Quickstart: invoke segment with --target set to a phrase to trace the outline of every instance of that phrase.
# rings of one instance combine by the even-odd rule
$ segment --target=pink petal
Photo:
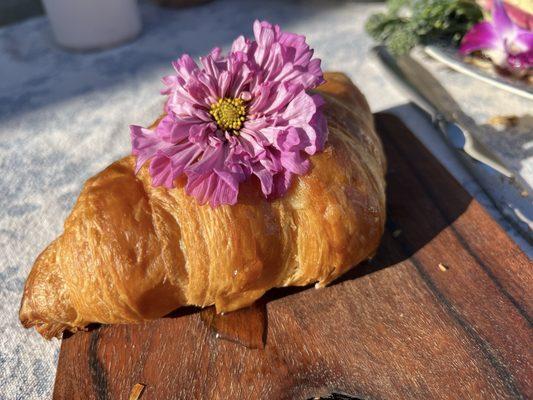
[[[155,131],[158,136],[162,139],[169,142],[175,143],[184,139],[188,136],[189,132],[192,122],[183,120],[175,117],[170,114],[168,114],[160,121]]]
[[[179,76],[186,80],[190,79],[193,72],[198,69],[196,62],[187,54],[183,54],[178,60],[173,62],[172,64]]]
[[[304,93],[303,86],[290,83],[286,83],[277,87],[275,91],[273,91],[272,95],[269,99],[269,103],[258,110],[261,114],[272,114],[280,112],[288,106],[300,93]]]
[[[257,44],[254,48],[253,54],[253,58],[257,64],[268,74],[269,70],[266,65],[271,56],[272,57],[274,52],[273,48],[277,45],[277,41],[279,37],[280,30],[279,26],[275,25],[274,26],[265,21],[259,21],[255,20],[253,28]]]
[[[167,86],[167,88],[161,90],[161,94],[167,95],[171,93],[172,88],[176,87],[178,84],[178,77],[174,75],[170,75],[162,78],[162,81],[165,86]]]
[[[218,92],[217,94],[219,98],[223,98],[227,96],[226,95],[230,86],[231,82],[231,76],[229,72],[227,71],[222,71],[218,77],[218,81],[217,84],[218,88]]]
[[[193,172],[200,175],[208,173],[215,169],[223,169],[224,163],[226,156],[226,148],[221,142],[218,146],[214,147],[208,147],[205,151],[201,159],[193,165],[187,169],[186,173]]]
[[[132,148],[132,154],[137,156],[136,162],[135,173],[137,173],[146,162],[155,155],[158,150],[169,145],[156,135],[153,131],[139,126],[131,125],[130,128],[130,132]]]
[[[152,159],[150,164],[149,171],[152,178],[152,184],[154,187],[163,186],[167,188],[173,188],[174,175],[172,171],[171,163],[169,158],[162,156],[157,156]]]
[[[259,134],[263,137],[269,142],[267,143],[273,145],[276,143],[277,139],[281,132],[288,128],[287,127],[286,125],[284,126],[267,126],[264,128],[259,129],[257,132]]]
[[[233,59],[230,58],[229,64],[229,70],[231,74],[231,85],[229,89],[229,95],[236,98],[240,97],[244,100],[249,101],[251,97],[250,93],[247,91],[247,87],[253,78],[253,74],[251,70],[248,65],[239,60]]]
[[[296,34],[289,32],[282,32],[279,38],[279,42],[283,44],[289,50],[288,55],[294,64],[299,65],[303,65],[307,64],[312,57],[313,52],[305,42],[305,36]]]
[[[298,124],[302,122],[308,123],[316,112],[317,108],[314,98],[307,94],[305,91],[301,90],[293,99],[288,105],[282,115],[285,120],[289,121],[289,124],[291,125]]]
[[[327,139],[328,133],[328,129],[327,120],[323,112],[323,108],[325,104],[325,102],[321,96],[315,93],[312,97],[316,107],[317,111],[313,116],[310,122],[309,121],[309,126],[313,129],[315,138],[314,145],[309,146],[305,150],[308,154],[312,155],[316,153],[315,152],[323,150]],[[314,136],[307,130],[310,137]]]
[[[533,51],[528,52],[515,55],[509,55],[507,61],[510,66],[519,70],[530,69],[528,68],[533,68]]]
[[[283,196],[288,190],[290,186],[292,179],[292,173],[286,170],[284,170],[274,176],[272,192],[269,198],[275,198]]]
[[[494,27],[496,31],[500,33],[501,36],[505,36],[509,32],[514,31],[515,26],[509,17],[506,12],[502,0],[493,0],[492,9],[492,22]]]
[[[320,76],[316,76],[304,70],[303,71],[301,66],[296,66],[288,61],[283,67],[283,68],[275,78],[276,82],[290,83],[299,85],[303,87],[304,89],[316,87],[316,83],[322,80],[322,73]]]
[[[263,68],[265,72],[264,79],[268,81],[269,80],[274,80],[279,73],[282,69],[286,61],[283,56],[283,49],[280,43],[273,43],[269,49],[268,56],[263,64]]]
[[[309,62],[308,67],[308,73],[316,79],[313,83],[314,87],[320,85],[325,82],[324,78],[323,77],[323,73],[321,67],[321,60],[319,59],[313,59]]]
[[[221,204],[236,204],[238,194],[239,178],[244,179],[242,175],[237,173],[233,173],[224,167],[225,154],[226,150],[222,144],[215,148],[211,148],[205,152],[203,158],[198,162],[186,169],[188,180],[185,189],[188,194],[194,196],[200,204],[206,204],[208,201],[213,208]]]
[[[264,147],[261,143],[263,138],[255,132],[243,130],[241,130],[239,142],[241,149],[254,158],[258,157],[265,151]]]
[[[182,174],[186,168],[193,164],[203,152],[203,150],[200,146],[186,142],[184,143],[160,150],[157,154],[166,157],[170,160],[172,167],[173,171],[176,177]]]
[[[276,147],[283,152],[298,152],[302,150],[310,144],[309,138],[303,130],[293,127],[289,127],[281,131],[280,131],[276,138]]]
[[[233,205],[237,203],[238,195],[238,183],[231,185],[221,179],[215,180],[215,185],[213,190],[211,196],[209,203],[212,208],[216,207],[220,205]]]
[[[486,49],[503,49],[503,42],[492,24],[487,21],[476,24],[463,38],[459,50],[461,54],[468,54],[474,51]]]
[[[277,173],[283,171],[283,167],[281,163],[281,153],[276,149],[271,147],[266,150],[266,157],[262,158],[259,162],[264,168],[273,173]]]
[[[253,98],[249,106],[248,112],[252,115],[259,113],[268,105],[272,89],[273,89],[274,85],[270,83],[263,83],[257,86],[254,90],[253,95],[252,93]]]
[[[216,124],[212,123],[202,123],[191,125],[190,129],[188,132],[188,137],[189,141],[193,143],[197,143],[207,145],[207,142],[209,135],[213,135],[216,130]]]
[[[507,52],[508,51],[507,63],[513,68],[519,70],[526,70],[533,67],[533,33],[522,29],[517,28],[517,33],[513,42],[508,44]]]
[[[259,46],[266,48],[270,47],[273,43],[275,39],[275,31],[273,26],[269,23],[265,21],[261,21],[255,20],[253,26],[253,30],[255,38]]]
[[[204,68],[205,73],[210,76],[216,79],[221,71],[225,63],[218,62],[220,59],[220,55],[221,51],[220,48],[216,47],[205,57],[200,57],[200,60]]]
[[[232,43],[231,52],[237,52],[248,53],[248,52],[250,48],[250,41],[243,36],[241,35]]]
[[[180,84],[171,91],[168,106],[176,115],[180,115],[184,113],[189,114],[186,110],[189,109],[194,109],[198,106],[207,107],[209,104],[210,93],[202,82],[195,76],[190,79],[185,83]]]
[[[273,187],[273,173],[272,173],[259,164],[255,164],[252,168],[253,168],[253,174],[258,177],[261,187],[263,194],[267,197],[272,193]]]
[[[216,173],[211,172],[203,175],[192,173],[188,174],[188,179],[187,184],[185,189],[187,194],[191,196],[195,197],[199,204],[202,205],[206,204],[213,196],[213,192],[216,185],[216,182],[213,181],[217,179]]]
[[[290,172],[295,174],[302,175],[308,172],[310,166],[309,161],[306,157],[302,156],[301,152],[281,152],[281,163],[286,170]]]
[[[152,177],[152,182],[153,186],[164,186],[168,188],[173,187],[174,180],[180,176],[186,168],[190,166],[200,155],[204,151],[198,146],[185,141],[183,144],[175,145],[159,150],[152,160],[150,166],[150,173]]]
[[[524,53],[528,54],[532,57],[533,49],[533,32],[527,31],[528,30],[519,29],[517,33],[514,41],[514,45],[520,49],[520,53]]]
[[[186,88],[190,96],[193,100],[193,103],[208,106],[210,102],[205,100],[209,98],[215,99],[218,95],[217,90],[217,81],[214,76],[210,76],[204,73],[199,73],[197,76],[197,80],[192,80],[186,84]]]

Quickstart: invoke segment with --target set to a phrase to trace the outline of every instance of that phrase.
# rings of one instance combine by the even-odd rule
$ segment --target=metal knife
[[[529,244],[533,244],[532,230],[533,226],[533,204],[530,194],[531,190],[527,183],[519,176],[515,176],[493,152],[476,139],[475,133],[479,130],[474,120],[464,113],[452,97],[431,73],[409,55],[395,56],[390,53],[385,46],[377,46],[372,50],[378,59],[411,101],[428,114],[450,147],[457,150],[459,159],[480,185],[496,207],[509,222],[522,234]]]

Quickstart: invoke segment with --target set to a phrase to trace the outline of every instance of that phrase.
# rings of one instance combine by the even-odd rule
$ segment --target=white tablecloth
[[[373,110],[391,109],[400,116],[467,189],[484,204],[489,204],[477,185],[458,163],[430,125],[382,75],[382,71],[368,55],[371,42],[364,32],[364,22],[370,13],[382,8],[381,4],[332,1],[268,1],[224,0],[198,7],[179,10],[162,9],[150,4],[141,7],[144,24],[143,34],[135,41],[115,49],[87,54],[66,52],[54,44],[47,18],[40,17],[0,29],[0,383],[0,399],[41,399],[51,397],[60,341],[47,342],[33,330],[24,330],[19,323],[17,314],[24,281],[36,256],[53,239],[61,233],[63,222],[74,202],[84,181],[114,160],[127,154],[130,148],[128,124],[148,124],[161,111],[160,78],[171,70],[170,61],[185,52],[195,56],[202,55],[216,45],[228,46],[239,33],[251,34],[251,24],[256,17],[278,23],[285,29],[306,34],[317,55],[323,59],[323,69],[345,71],[367,95]],[[532,111],[530,102],[428,63],[470,115],[482,124],[493,114],[525,114]],[[490,144],[530,182],[533,175],[530,140],[526,133],[489,134],[484,140]],[[519,240],[522,247],[531,255],[531,249]]]

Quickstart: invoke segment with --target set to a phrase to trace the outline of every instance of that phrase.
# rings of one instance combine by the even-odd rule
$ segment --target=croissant
[[[289,192],[284,197],[271,201],[262,198],[256,181],[250,180],[242,186],[237,205],[212,208],[208,205],[200,206],[193,197],[186,195],[181,181],[175,189],[153,188],[146,166],[136,176],[133,155],[121,159],[87,181],[64,227],[64,233],[50,244],[38,257],[26,282],[20,310],[20,320],[26,328],[34,326],[44,338],[59,337],[64,330],[77,331],[92,323],[132,323],[161,317],[184,305],[208,306],[215,304],[217,312],[226,312],[248,306],[271,288],[315,284],[322,287],[375,253],[384,229],[385,213],[385,159],[380,142],[374,130],[372,115],[364,97],[345,75],[337,73],[325,74],[326,83],[317,88],[326,101],[325,113],[328,121],[329,137],[324,151],[311,157],[312,169],[307,175],[296,177]]]

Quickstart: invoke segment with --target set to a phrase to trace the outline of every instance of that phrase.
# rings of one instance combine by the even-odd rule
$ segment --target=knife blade
[[[464,113],[458,104],[434,76],[409,55],[395,56],[389,52],[385,46],[375,46],[373,52],[397,85],[401,88],[411,101],[429,115],[433,123],[451,148],[455,149],[459,159],[475,179],[501,214],[515,227],[529,243],[533,244],[532,230],[533,226],[533,204],[530,197],[530,187],[519,175],[515,175],[495,154],[476,138],[476,133],[480,134],[479,129],[474,120]]]

